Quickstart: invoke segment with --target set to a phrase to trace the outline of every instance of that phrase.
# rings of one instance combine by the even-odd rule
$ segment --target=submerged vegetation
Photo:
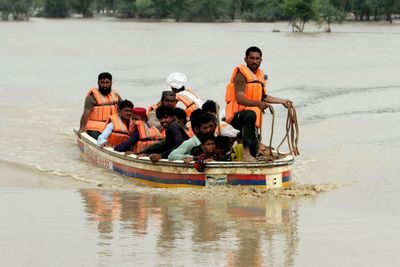
[[[331,22],[339,22],[347,18],[360,21],[367,20],[385,20],[392,23],[393,14],[400,14],[400,0],[0,0],[0,12],[2,20],[24,20],[31,16],[37,16],[63,18],[75,13],[85,17],[90,17],[96,14],[106,15],[121,18],[150,19],[156,20],[169,19],[177,21],[200,21],[207,22],[240,20],[247,21],[265,21],[270,22],[278,20],[289,20],[292,26],[293,31],[303,31],[307,21],[315,21],[321,23],[326,23],[329,32]]]

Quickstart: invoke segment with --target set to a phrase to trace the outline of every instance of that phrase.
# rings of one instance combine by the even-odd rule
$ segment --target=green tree
[[[322,21],[326,23],[327,27],[326,32],[331,32],[331,23],[335,21],[340,22],[344,21],[345,16],[344,12],[341,11],[337,8],[328,0],[320,0],[319,11],[320,16]]]
[[[94,1],[95,0],[72,0],[71,2],[71,6],[74,11],[78,13],[83,15],[83,17],[92,17],[93,15],[93,13],[91,9],[93,5]]]
[[[43,12],[45,17],[52,17],[59,18],[68,17],[69,13],[68,0],[45,0],[44,5],[44,12]]]
[[[244,20],[253,21],[274,21],[278,19],[283,19],[283,11],[281,6],[282,4],[281,0],[254,0],[251,4],[247,4],[247,7],[242,16]]]
[[[119,0],[117,6],[118,16],[121,18],[133,18],[135,17],[136,9],[135,4],[135,0]]]
[[[184,0],[184,11],[183,16],[185,20],[192,21],[208,21],[210,22],[218,20],[230,20],[234,15],[234,6],[232,0]]]
[[[29,13],[29,8],[31,4],[31,0],[0,0],[0,7],[1,19],[4,20],[8,20],[11,16],[13,20],[24,20],[28,19]]]
[[[155,7],[154,9],[154,4],[152,0],[136,0],[135,4],[138,16],[140,17],[138,18],[154,18],[156,14]]]
[[[400,0],[382,0],[382,5],[384,12],[385,18],[386,16],[386,21],[392,23],[392,14],[400,12]]]
[[[315,0],[285,0],[283,4],[283,9],[286,14],[291,17],[290,23],[291,23],[293,32],[296,31],[303,32],[306,21],[307,22],[310,20],[318,20],[318,14],[317,16],[318,6],[318,2]]]
[[[117,0],[96,0],[96,4],[95,4],[97,12],[100,13],[100,12],[104,12],[107,14],[113,13],[116,11],[117,7]]]
[[[167,9],[170,17],[173,18],[178,22],[182,20],[184,12],[185,4],[185,0],[168,0],[166,1],[167,7]]]

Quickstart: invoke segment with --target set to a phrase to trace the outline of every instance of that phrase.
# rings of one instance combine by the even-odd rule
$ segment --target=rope
[[[299,156],[298,143],[298,138],[299,130],[296,110],[292,104],[287,108],[286,129],[286,133],[276,150],[278,152],[274,154],[272,150],[272,143],[274,130],[275,118],[275,113],[273,108],[270,104],[269,109],[272,115],[271,128],[271,132],[269,144],[268,154],[260,157],[260,159],[263,159],[267,161],[272,161],[283,157],[287,155]],[[287,138],[289,153],[283,153],[279,152],[279,149],[284,142]]]
[[[298,156],[299,155],[298,142],[299,129],[298,125],[297,114],[295,109],[293,105],[290,105],[287,110],[286,129],[286,133],[280,144],[278,145],[277,149],[277,153],[281,155],[287,155],[292,154],[290,155]],[[284,143],[285,139],[287,139],[289,149],[289,153],[283,154],[285,153],[280,153],[279,150],[280,146]]]
[[[216,113],[217,123],[218,135],[221,135],[221,131],[220,118],[220,108],[217,102],[215,102]]]

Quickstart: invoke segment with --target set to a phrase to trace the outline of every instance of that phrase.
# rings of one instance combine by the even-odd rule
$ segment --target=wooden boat
[[[155,187],[197,187],[225,185],[230,185],[253,186],[261,188],[275,188],[288,187],[292,181],[292,165],[294,161],[293,157],[289,155],[284,158],[271,162],[260,161],[256,162],[208,162],[204,172],[199,172],[194,168],[192,164],[187,164],[182,161],[175,161],[161,160],[157,163],[153,164],[148,157],[139,157],[133,154],[127,156],[123,153],[114,151],[112,148],[101,148],[96,144],[96,140],[83,132],[79,138],[77,135],[77,142],[81,153],[81,157],[89,162],[113,171],[136,180],[147,185]],[[74,133],[77,134],[76,128]]]

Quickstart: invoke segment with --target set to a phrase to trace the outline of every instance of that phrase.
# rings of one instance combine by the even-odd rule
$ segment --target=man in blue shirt
[[[169,161],[178,160],[184,160],[189,161],[194,158],[189,154],[192,148],[201,144],[200,139],[199,141],[199,136],[206,134],[214,134],[216,127],[216,118],[212,115],[201,111],[201,114],[198,116],[195,114],[200,112],[199,108],[198,110],[193,111],[192,115],[196,115],[191,117],[191,123],[193,132],[195,135],[189,139],[185,141],[178,147],[169,154],[168,159]]]

